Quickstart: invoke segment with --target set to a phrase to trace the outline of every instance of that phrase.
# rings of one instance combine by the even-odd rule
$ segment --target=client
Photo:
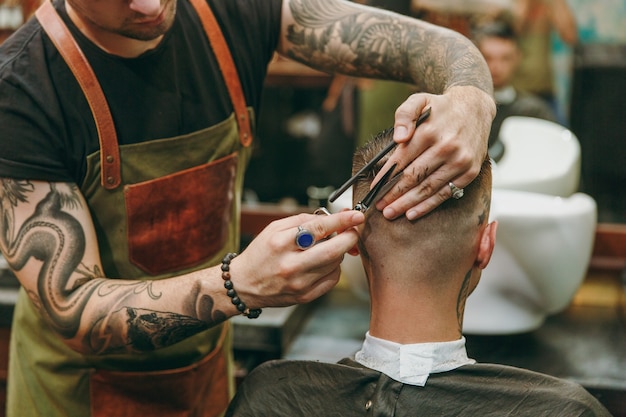
[[[486,158],[480,173],[465,189],[463,198],[448,200],[424,217],[409,222],[404,216],[392,221],[387,220],[372,206],[366,213],[366,222],[360,227],[358,248],[368,278],[371,301],[370,326],[360,351],[336,364],[307,361],[272,361],[261,364],[245,378],[230,406],[226,416],[265,416],[282,417],[305,416],[428,416],[451,415],[478,416],[496,415],[519,416],[611,416],[600,403],[579,384],[526,370],[495,364],[478,364],[467,356],[462,329],[465,301],[477,284],[493,250],[497,224],[488,222],[491,191],[491,166]],[[357,172],[392,140],[391,130],[382,133],[355,153],[352,172]],[[384,157],[366,176],[356,181],[353,194],[355,202],[361,200],[368,192],[376,173],[386,161]]]

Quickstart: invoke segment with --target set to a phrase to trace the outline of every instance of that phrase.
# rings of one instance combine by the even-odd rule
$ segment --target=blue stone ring
[[[298,231],[295,238],[295,242],[299,249],[305,250],[311,247],[315,244],[315,240],[314,236],[310,231],[306,229],[301,226],[298,226]]]

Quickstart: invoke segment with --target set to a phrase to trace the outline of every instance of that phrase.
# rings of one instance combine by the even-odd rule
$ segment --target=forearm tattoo
[[[79,208],[81,203],[76,185],[50,184],[50,190],[20,227],[16,230],[15,211],[18,204],[23,203],[27,204],[34,190],[33,184],[28,181],[2,179],[0,191],[0,248],[13,271],[19,271],[29,262],[35,260],[41,263],[35,291],[30,291],[29,296],[42,315],[63,338],[72,339],[78,335],[82,321],[84,327],[82,344],[85,350],[91,353],[100,353],[148,351],[171,345],[225,320],[226,316],[221,311],[214,311],[213,299],[196,288],[189,292],[179,312],[158,311],[159,301],[163,301],[163,294],[155,291],[153,281],[122,281],[105,278],[103,272],[96,266],[89,267],[83,263],[87,244],[85,234],[81,224],[71,213],[73,209]]]
[[[438,94],[453,86],[475,86],[491,94],[492,86],[487,67],[479,52],[467,39],[456,33],[413,20],[401,15],[386,12],[368,13],[348,2],[330,2],[326,0],[291,0],[290,9],[296,24],[289,26],[287,38],[293,45],[286,53],[292,58],[328,72],[338,72],[353,76],[389,79],[414,84],[420,91]]]

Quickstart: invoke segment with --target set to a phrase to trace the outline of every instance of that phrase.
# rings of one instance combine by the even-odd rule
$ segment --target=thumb
[[[394,130],[394,134],[393,138],[397,143],[408,142],[412,137],[416,128],[416,121],[423,111],[425,106],[427,105],[427,94],[413,94],[399,106],[395,113]]]

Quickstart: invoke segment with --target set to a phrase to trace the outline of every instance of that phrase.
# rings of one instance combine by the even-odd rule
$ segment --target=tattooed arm
[[[412,220],[426,213],[451,196],[449,181],[462,188],[477,175],[487,149],[488,134],[495,111],[495,104],[492,98],[492,81],[486,64],[480,53],[468,39],[453,31],[401,15],[340,0],[284,0],[283,5],[282,35],[278,50],[281,54],[326,72],[337,72],[354,76],[394,80],[414,84],[422,93],[410,96],[396,111],[394,140],[400,145],[381,172],[385,172],[395,163],[405,168],[405,176],[377,205],[388,219],[404,213]],[[427,106],[433,109],[428,121],[415,131],[414,121]]]
[[[75,184],[41,182],[0,178],[0,250],[39,312],[68,345],[79,352],[90,354],[151,351],[174,344],[239,313],[226,294],[219,266],[172,278],[152,281],[119,279],[104,276],[94,228],[86,203]],[[288,305],[312,300],[332,288],[339,278],[339,267],[342,257],[356,242],[357,237],[345,232],[323,244],[325,249],[308,250],[306,262],[302,260],[303,252],[298,250],[293,242],[296,227],[310,219],[309,228],[324,235],[349,228],[362,221],[363,215],[342,214],[331,216],[302,215],[281,220],[268,226],[230,266],[238,293],[250,308]]]
[[[86,204],[76,186],[72,184],[23,181],[2,179],[0,191],[2,230],[0,249],[39,312],[73,349],[87,353],[103,353],[152,350],[172,344],[222,321],[234,313],[231,307],[213,305],[211,296],[196,277],[190,276],[174,280],[150,281],[113,280],[104,278],[93,225]],[[173,284],[186,286],[188,291],[174,291]],[[219,281],[219,275],[214,271],[214,280]]]

